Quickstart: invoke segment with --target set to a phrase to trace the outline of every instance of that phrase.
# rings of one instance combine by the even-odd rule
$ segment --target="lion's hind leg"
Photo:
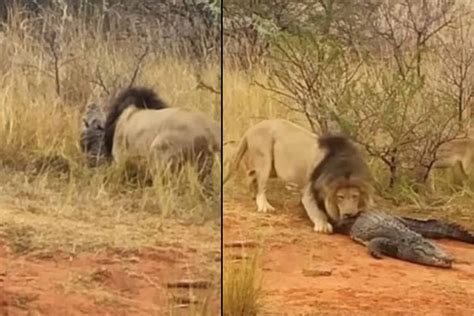
[[[254,155],[255,169],[256,175],[257,189],[256,198],[257,210],[260,212],[264,212],[273,211],[274,207],[268,202],[266,195],[267,182],[270,176],[272,167],[272,161],[271,157],[269,153],[259,152]]]
[[[206,196],[211,196],[213,193],[213,184],[212,171],[214,163],[214,155],[210,152],[202,152],[198,154],[196,165],[198,176],[198,180],[202,186]]]
[[[247,188],[250,193],[252,196],[252,198],[256,198],[258,187],[256,175],[256,171],[253,169],[249,170],[248,169],[246,176],[246,180]]]

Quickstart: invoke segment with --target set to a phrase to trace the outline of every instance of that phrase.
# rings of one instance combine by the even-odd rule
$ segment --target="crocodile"
[[[366,246],[370,255],[377,259],[381,259],[383,255],[415,263],[442,268],[451,268],[455,260],[452,255],[446,252],[433,242],[425,238],[446,238],[464,241],[470,243],[474,243],[474,235],[458,225],[435,220],[421,220],[404,217],[393,216],[379,211],[365,211],[353,216],[343,218],[338,221],[333,223],[334,232],[342,234],[349,235],[353,240]]]

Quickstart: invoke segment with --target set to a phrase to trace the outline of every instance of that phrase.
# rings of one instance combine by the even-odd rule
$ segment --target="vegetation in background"
[[[279,106],[305,121],[314,132],[338,131],[348,134],[362,146],[375,164],[374,169],[385,171],[377,177],[381,192],[407,186],[414,191],[419,182],[424,182],[431,169],[439,146],[457,137],[473,134],[472,122],[474,102],[474,32],[472,4],[462,0],[424,1],[401,0],[397,1],[370,1],[320,0],[299,2],[286,0],[278,1],[272,6],[273,1],[235,1],[226,4],[225,26],[226,63],[231,70],[225,82],[244,70],[254,87],[247,89],[248,93],[261,89],[260,96],[266,95],[273,111]],[[233,107],[234,99],[226,103],[226,109]],[[261,117],[268,116],[260,106]],[[252,101],[254,108],[260,107]]]

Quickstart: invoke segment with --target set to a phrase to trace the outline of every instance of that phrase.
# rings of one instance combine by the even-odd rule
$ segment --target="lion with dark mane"
[[[324,157],[312,172],[308,189],[307,199],[313,199],[317,207],[308,209],[307,211],[310,218],[315,222],[326,223],[326,230],[332,232],[332,227],[328,220],[335,221],[355,214],[370,207],[373,203],[372,199],[373,191],[371,173],[361,153],[351,141],[346,136],[330,135],[326,135],[318,138],[319,148],[325,152]]]
[[[168,107],[166,103],[158,97],[153,90],[143,87],[132,87],[120,91],[116,97],[112,99],[104,124],[90,124],[100,119],[100,115],[96,108],[90,106],[85,114],[83,122],[84,126],[81,136],[81,148],[88,155],[89,159],[95,159],[99,156],[118,162],[130,159],[145,158],[148,162],[157,163],[170,167],[174,171],[180,168],[184,162],[191,162],[197,167],[200,181],[204,182],[209,179],[214,161],[214,154],[221,151],[220,130],[219,124],[199,112],[177,107]]]
[[[350,140],[343,136],[318,136],[287,120],[281,119],[269,119],[260,122],[249,128],[244,134],[237,147],[233,149],[228,146],[231,158],[224,164],[228,167],[228,171],[224,178],[224,185],[243,164],[249,190],[254,196],[257,206],[257,211],[262,212],[275,210],[266,197],[267,183],[270,178],[277,178],[283,181],[287,189],[293,193],[301,194],[301,201],[307,213],[314,225],[314,231],[322,233],[332,233],[332,227],[331,222],[337,221],[346,215],[354,215],[370,205],[372,200],[371,177],[370,172],[361,154]]]

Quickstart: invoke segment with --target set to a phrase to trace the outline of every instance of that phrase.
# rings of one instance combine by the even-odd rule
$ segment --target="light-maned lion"
[[[93,126],[89,124],[89,129],[82,132],[84,140],[88,134],[89,149],[93,147],[92,143],[96,142],[95,148],[100,148],[99,153],[109,159],[118,162],[128,159],[140,157],[152,162],[158,162],[169,165],[172,169],[176,170],[180,168],[184,162],[190,161],[197,167],[200,180],[209,184],[215,153],[221,151],[221,133],[219,124],[199,112],[177,107],[169,107],[157,96],[153,90],[143,87],[132,87],[120,91],[116,97],[112,99],[103,127],[104,132],[100,134],[100,123]],[[89,109],[91,118],[99,116],[93,112]],[[84,150],[90,156],[91,151]]]
[[[302,203],[308,215],[312,221],[316,232],[331,233],[333,228],[328,219],[335,221],[340,220],[340,215],[356,213],[370,205],[371,201],[370,173],[361,155],[350,141],[343,137],[335,136],[330,136],[319,139],[316,135],[293,123],[283,119],[272,119],[260,122],[248,129],[242,138],[231,162],[224,180],[225,184],[237,170],[242,159],[246,159],[246,170],[247,182],[255,191],[255,197],[258,211],[264,212],[274,210],[273,206],[268,202],[266,195],[267,182],[269,178],[278,178],[284,181],[288,189],[297,190],[302,194]],[[349,173],[339,173],[331,167],[338,162],[350,162],[349,168],[344,169]],[[334,144],[342,146],[335,148]],[[359,169],[349,169],[355,166]]]
[[[431,172],[427,176],[431,189],[434,190],[434,180],[432,174],[436,169],[449,169],[458,166],[461,172],[463,182],[469,178],[472,175],[474,167],[474,139],[469,137],[464,137],[462,138],[457,138],[443,144],[439,147],[436,153],[436,159],[432,166]]]

